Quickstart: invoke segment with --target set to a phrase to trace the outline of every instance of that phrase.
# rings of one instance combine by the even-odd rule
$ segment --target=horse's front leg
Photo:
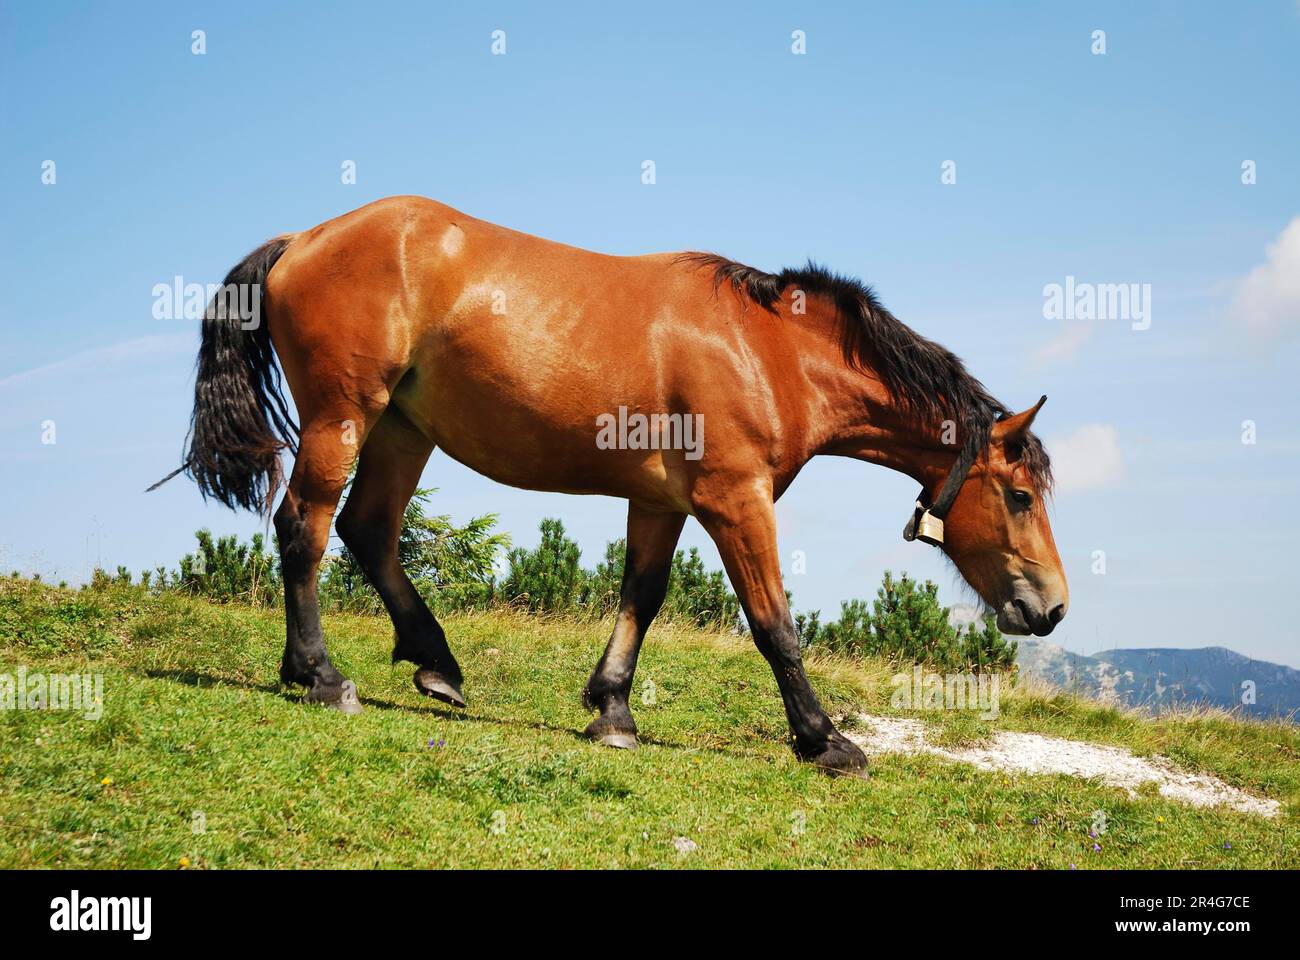
[[[609,746],[635,749],[637,730],[628,702],[639,651],[647,630],[665,598],[672,556],[685,521],[685,515],[680,513],[652,513],[629,504],[625,565],[620,593],[620,608],[608,645],[583,691],[583,702],[587,709],[601,711],[585,731],[586,735]]]
[[[726,570],[747,617],[756,646],[774,670],[792,734],[792,746],[797,756],[832,774],[861,774],[866,768],[866,755],[833,726],[813,691],[802,664],[798,639],[783,588],[776,537],[775,512],[769,489],[758,483],[752,492],[732,493],[699,505],[699,518],[717,546]]]

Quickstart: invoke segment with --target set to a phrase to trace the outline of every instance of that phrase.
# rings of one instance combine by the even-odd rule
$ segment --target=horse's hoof
[[[636,736],[634,734],[615,732],[611,732],[602,735],[597,738],[597,742],[604,745],[618,749],[633,750],[637,749],[638,743]]]
[[[633,750],[638,747],[638,743],[635,729],[621,729],[613,724],[608,716],[602,715],[593,720],[584,731],[584,735],[595,742],[618,749]]]
[[[845,738],[840,740],[833,740],[823,752],[807,759],[820,771],[830,776],[869,779],[867,759],[862,749]]]
[[[451,682],[432,669],[422,668],[415,672],[414,679],[415,686],[420,693],[456,707],[465,707],[466,703],[458,685]]]
[[[362,712],[363,706],[359,698],[355,682],[345,679],[336,692],[328,688],[321,690],[313,689],[306,697],[307,701],[337,711],[346,715],[354,715]]]

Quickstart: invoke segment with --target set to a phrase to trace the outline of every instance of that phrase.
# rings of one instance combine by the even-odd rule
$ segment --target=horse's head
[[[993,424],[989,443],[954,499],[943,524],[942,547],[964,578],[996,612],[998,627],[1003,633],[1048,635],[1068,609],[1068,588],[1048,518],[1045,486],[1031,474],[1025,451],[1029,428],[1045,398],[1033,407]]]

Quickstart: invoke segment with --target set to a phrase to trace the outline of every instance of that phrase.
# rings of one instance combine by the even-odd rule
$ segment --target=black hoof
[[[817,754],[803,758],[814,765],[822,772],[831,776],[844,776],[862,779],[867,779],[867,758],[861,749],[850,741],[843,737],[836,739],[832,739],[825,749]]]
[[[619,749],[634,750],[638,745],[635,725],[630,723],[630,715],[627,719],[629,723],[619,724],[612,721],[609,715],[605,714],[592,721],[583,732],[585,736],[598,743]]]
[[[305,701],[335,710],[347,715],[353,715],[362,712],[363,708],[358,696],[355,684],[352,680],[345,680],[339,685],[315,685],[305,696]]]
[[[454,683],[430,668],[421,668],[414,673],[414,682],[417,689],[421,694],[441,701],[456,707],[465,707],[466,703],[463,697],[458,683]]]
[[[634,750],[638,748],[638,742],[635,734],[625,733],[609,733],[598,737],[597,742],[606,746],[618,749]]]

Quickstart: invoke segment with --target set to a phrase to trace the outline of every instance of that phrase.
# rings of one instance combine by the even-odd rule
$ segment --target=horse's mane
[[[923,421],[955,420],[962,434],[962,441],[985,445],[992,422],[1011,415],[1011,411],[990,395],[980,381],[973,377],[959,358],[943,346],[921,336],[892,315],[878,299],[871,287],[854,278],[841,276],[811,261],[803,268],[786,268],[776,275],[713,254],[693,252],[681,255],[678,261],[712,269],[715,289],[726,283],[764,309],[774,313],[785,289],[792,285],[810,295],[824,298],[834,303],[840,324],[841,348],[846,362],[857,369],[874,371],[907,414]],[[1035,487],[1046,492],[1052,487],[1050,460],[1040,440],[1028,432],[1019,455]]]

